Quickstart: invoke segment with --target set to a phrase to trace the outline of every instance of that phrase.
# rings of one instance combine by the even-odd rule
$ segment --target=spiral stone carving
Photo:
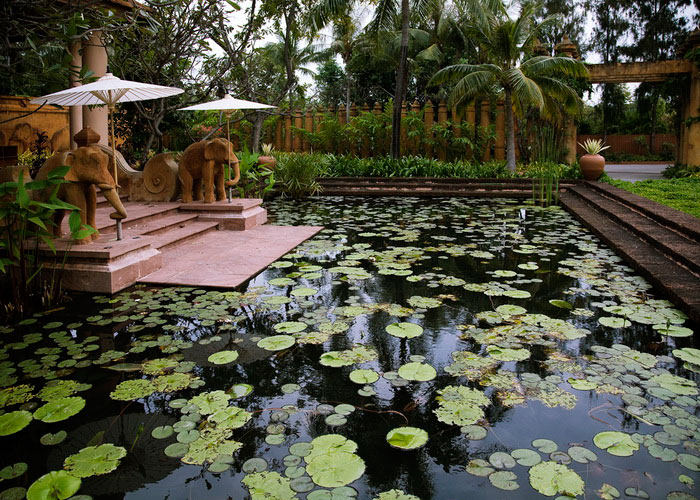
[[[171,153],[161,153],[148,160],[143,170],[143,185],[146,196],[149,201],[170,201],[174,199],[177,193],[177,181],[178,165]]]

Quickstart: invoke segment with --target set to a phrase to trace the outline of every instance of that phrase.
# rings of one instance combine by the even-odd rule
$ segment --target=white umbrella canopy
[[[70,106],[106,104],[112,108],[119,102],[125,102],[146,100],[172,96],[180,94],[185,91],[178,88],[123,80],[108,73],[94,82],[74,87],[33,99],[30,104],[52,104]]]
[[[230,143],[230,115],[233,110],[256,109],[275,108],[275,106],[234,98],[230,94],[225,94],[224,98],[213,101],[190,106],[184,108],[180,108],[179,111],[224,111],[227,118],[227,139]],[[232,187],[229,186],[228,193],[228,201],[231,202],[232,196]],[[228,172],[229,182],[231,179],[230,158],[229,157]]]
[[[249,109],[256,109],[275,108],[275,106],[234,98],[227,93],[223,98],[217,100],[181,108],[180,111],[194,111],[199,110],[203,111],[212,110],[219,110],[224,111],[228,110]]]

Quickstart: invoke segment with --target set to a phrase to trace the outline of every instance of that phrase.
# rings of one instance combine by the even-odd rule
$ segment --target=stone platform
[[[104,201],[98,203],[96,222],[101,237],[88,244],[76,244],[68,239],[56,240],[56,256],[47,248],[43,249],[46,269],[63,269],[63,287],[72,290],[105,293],[114,293],[138,282],[235,288],[259,272],[272,262],[323,228],[319,227],[262,226],[267,220],[267,213],[259,199],[237,199],[209,204],[199,203],[123,202],[130,217],[123,221],[123,240],[116,241],[116,224],[108,215],[114,210]],[[64,234],[68,232],[67,217],[64,221]]]

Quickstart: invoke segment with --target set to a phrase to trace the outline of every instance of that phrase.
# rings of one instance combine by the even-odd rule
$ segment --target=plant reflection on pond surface
[[[3,328],[0,433],[5,449],[1,488],[20,498],[31,484],[30,497],[52,488],[105,499],[197,498],[422,499],[484,498],[557,496],[691,498],[700,462],[697,373],[700,356],[684,314],[654,294],[650,286],[562,209],[525,207],[515,200],[323,198],[301,202],[277,200],[267,205],[273,223],[325,225],[326,229],[272,265],[240,292],[179,288],[135,287],[111,297],[76,295],[70,306]]]

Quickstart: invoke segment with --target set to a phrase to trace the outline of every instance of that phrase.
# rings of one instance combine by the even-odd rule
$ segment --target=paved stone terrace
[[[164,264],[162,268],[140,279],[141,283],[222,288],[235,288],[254,276],[302,242],[316,234],[323,227],[311,226],[283,226],[263,225],[244,231],[215,231],[207,233],[190,242],[166,249],[162,253]]]
[[[587,182],[570,188],[561,195],[561,202],[571,213],[624,257],[629,264],[656,286],[685,311],[693,321],[700,322],[700,219],[665,206],[648,199],[603,183]]]

